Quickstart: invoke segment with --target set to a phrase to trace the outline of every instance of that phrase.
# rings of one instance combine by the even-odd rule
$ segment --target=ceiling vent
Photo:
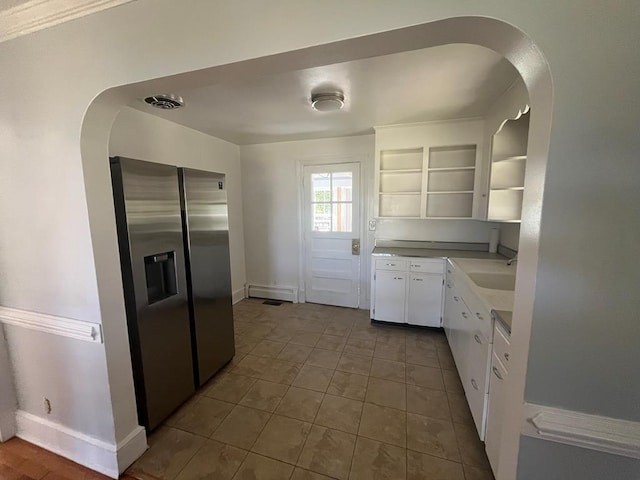
[[[160,95],[145,97],[144,102],[156,108],[167,110],[171,110],[180,108],[184,106],[185,104],[182,97],[171,94],[164,95]]]
[[[343,108],[344,104],[344,95],[338,91],[333,93],[320,93],[312,94],[311,101],[311,105],[314,110],[322,112],[333,111],[339,110]]]

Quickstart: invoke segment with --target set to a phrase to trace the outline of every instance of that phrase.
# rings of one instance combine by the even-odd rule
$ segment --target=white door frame
[[[368,178],[367,158],[366,154],[339,155],[329,154],[321,154],[298,159],[296,163],[296,169],[298,196],[298,243],[300,247],[298,253],[298,302],[306,303],[306,291],[305,280],[306,268],[305,253],[307,247],[304,232],[305,219],[304,202],[304,192],[303,183],[305,166],[346,164],[351,163],[357,163],[360,167],[360,197],[358,206],[360,217],[358,231],[353,233],[359,235],[360,241],[360,271],[358,308],[369,308],[368,302],[362,302],[369,297],[363,292],[367,285],[368,277],[363,280],[363,272],[367,273],[370,269],[367,238],[365,238],[367,231],[365,227],[368,213],[368,192],[366,179]]]

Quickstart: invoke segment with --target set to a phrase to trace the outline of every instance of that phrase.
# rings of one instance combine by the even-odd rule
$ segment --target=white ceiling
[[[138,99],[130,106],[237,144],[246,144],[373,133],[372,126],[482,116],[497,98],[515,81],[517,74],[511,64],[494,52],[479,46],[455,44],[258,77],[246,78],[190,90],[177,89],[171,93],[181,95],[187,104],[183,109],[172,111],[163,111],[148,106]],[[313,111],[310,106],[311,92],[340,90],[346,95],[344,110],[324,113]],[[169,92],[147,91],[148,96]]]

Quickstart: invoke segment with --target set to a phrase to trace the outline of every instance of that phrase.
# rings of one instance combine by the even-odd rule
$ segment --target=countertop
[[[480,300],[488,311],[496,312],[496,316],[507,328],[509,333],[511,330],[511,325],[514,295],[514,291],[504,290],[500,290],[480,287],[471,280],[466,273],[478,272],[505,273],[515,274],[515,266],[508,266],[505,261],[491,261],[469,259],[467,258],[454,257],[449,259],[449,263],[453,266],[456,272],[464,276],[464,282]]]
[[[397,247],[375,247],[372,253],[375,256],[401,256],[412,257],[435,258],[448,258],[455,257],[460,258],[483,259],[506,260],[506,257],[496,253],[490,253],[486,251],[466,250],[443,249],[421,248]]]

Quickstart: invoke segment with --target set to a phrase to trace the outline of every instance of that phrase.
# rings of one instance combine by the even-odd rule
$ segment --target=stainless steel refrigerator
[[[189,170],[179,172],[176,167],[119,157],[110,159],[123,285],[139,422],[151,431],[156,427],[195,392],[196,388],[233,357],[234,350],[225,183],[224,179],[208,173]]]
[[[180,168],[179,173],[184,241],[186,248],[187,285],[192,323],[192,335],[195,381],[198,386],[202,385],[233,357],[235,351],[232,306],[232,296],[228,224],[227,196],[225,175],[184,168]]]

